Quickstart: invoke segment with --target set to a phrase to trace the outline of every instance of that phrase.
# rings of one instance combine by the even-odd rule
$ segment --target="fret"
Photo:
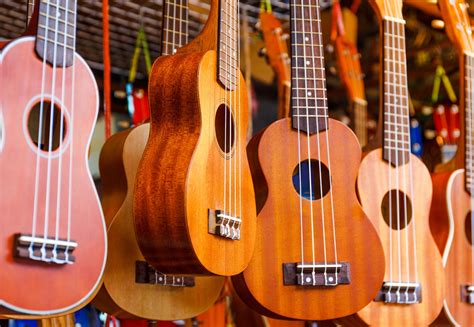
[[[76,30],[76,12],[77,0],[39,0],[37,31],[35,49],[37,55],[51,65],[58,67],[67,67],[72,66],[75,52]]]
[[[163,17],[162,30],[161,53],[163,55],[170,55],[176,53],[177,50],[188,42],[188,0],[165,0],[163,3]]]
[[[396,140],[391,138],[384,138],[385,142],[394,143],[398,144],[398,145],[402,144],[400,145],[406,145],[410,146],[410,141],[397,139]]]
[[[239,40],[240,30],[238,4],[237,0],[220,0],[219,3],[220,16],[219,21],[218,59],[218,78],[221,84],[228,90],[234,90],[237,86],[240,78],[239,55]]]
[[[391,146],[387,145],[383,147],[385,148],[383,149],[390,150],[395,150],[397,152],[406,152],[410,153],[410,149],[409,147],[407,148],[395,146]]]

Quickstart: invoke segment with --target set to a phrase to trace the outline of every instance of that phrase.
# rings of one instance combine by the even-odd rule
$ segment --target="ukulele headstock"
[[[463,0],[439,0],[439,4],[443,19],[445,23],[447,33],[450,38],[457,46],[462,51],[474,51],[474,45],[472,37],[472,29],[469,16],[467,10],[468,4]]]
[[[357,50],[356,46],[342,37],[338,37],[335,43],[335,47],[340,75],[342,80],[348,91],[351,102],[357,99],[365,99],[365,93],[363,80],[364,76],[361,69],[360,59],[360,55]]]
[[[285,34],[282,28],[280,21],[270,12],[260,12],[260,19],[259,28],[263,36],[265,47],[265,51],[264,53],[268,60],[270,65],[274,68],[277,73],[280,80],[290,80],[290,73],[289,68],[290,58],[288,54],[288,49],[287,42],[288,34]]]
[[[388,18],[400,20],[404,20],[402,11],[403,1],[401,0],[370,0],[370,3],[378,15],[380,19]]]

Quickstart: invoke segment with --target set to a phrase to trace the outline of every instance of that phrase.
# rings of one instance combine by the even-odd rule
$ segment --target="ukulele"
[[[242,271],[247,265],[253,253],[255,238],[256,213],[253,187],[245,148],[248,122],[247,95],[245,84],[239,69],[239,16],[237,0],[212,0],[209,20],[200,35],[194,40],[171,56],[162,56],[155,61],[150,77],[149,94],[151,114],[149,138],[138,170],[134,198],[134,213],[135,229],[141,252],[149,263],[163,273],[234,275]]]
[[[474,166],[471,154],[474,149],[473,138],[473,103],[471,99],[474,86],[474,82],[471,77],[474,73],[474,42],[471,34],[472,30],[465,1],[456,1],[440,0],[439,4],[448,35],[458,48],[460,56],[460,69],[461,111],[461,136],[458,140],[458,150],[454,158],[438,172],[432,175],[434,188],[433,201],[431,209],[430,226],[440,251],[443,255],[446,277],[446,290],[442,316],[456,326],[470,326],[474,324],[474,251],[472,245],[472,212],[473,188],[472,180]],[[444,169],[451,166],[455,169]]]
[[[190,318],[202,313],[216,301],[223,286],[224,278],[218,277],[202,277],[167,275],[160,273],[147,264],[141,253],[135,236],[132,209],[136,175],[149,132],[149,122],[114,135],[104,143],[100,157],[100,169],[103,186],[103,207],[108,229],[108,258],[103,280],[103,285],[94,303],[98,308],[119,318],[142,318],[150,320],[173,320]],[[174,50],[187,43],[188,27],[188,0],[165,1],[163,8],[162,56],[172,54]]]
[[[277,78],[278,90],[278,118],[285,118],[290,116],[291,77],[290,66],[290,60],[287,47],[287,41],[288,35],[284,33],[280,21],[275,17],[271,11],[261,11],[259,17],[260,21],[258,26],[261,31],[265,45],[264,51],[263,52],[267,58],[270,65],[273,69]]]
[[[0,178],[2,182],[2,195],[0,199],[0,209],[3,214],[0,226],[0,237],[5,245],[0,248],[1,267],[0,313],[11,312],[39,315],[63,313],[85,304],[89,297],[93,295],[99,284],[105,264],[106,252],[106,232],[99,200],[88,167],[87,157],[90,140],[97,116],[99,99],[97,86],[91,70],[75,50],[77,1],[72,0],[45,0],[39,2],[36,37],[23,37],[10,42],[2,51],[1,79],[9,83],[3,83],[2,90],[6,96],[2,98],[0,160]],[[19,71],[28,73],[28,79],[21,75]]]
[[[402,15],[402,0],[372,0],[371,2],[380,20],[381,44],[382,79],[381,114],[383,126],[383,142],[377,148],[366,155],[361,163],[357,184],[357,188],[361,204],[377,230],[385,251],[385,274],[383,283],[378,284],[378,292],[374,300],[357,314],[356,325],[386,326],[427,326],[433,321],[441,310],[444,292],[444,274],[440,255],[429,230],[428,220],[432,191],[432,186],[428,171],[420,159],[410,153],[409,118],[409,110],[406,65],[405,34],[405,22]]]
[[[360,310],[374,298],[382,281],[384,256],[380,242],[371,223],[364,214],[358,202],[354,189],[361,153],[360,146],[354,133],[345,125],[328,117],[327,99],[320,17],[320,1],[291,0],[290,4],[291,20],[292,75],[291,92],[292,118],[280,119],[255,136],[247,146],[255,188],[258,214],[257,235],[255,253],[248,267],[243,273],[233,277],[234,287],[242,300],[253,309],[269,317],[306,320],[326,320],[347,316]]]
[[[352,109],[353,116],[352,117],[354,131],[362,147],[366,146],[368,139],[368,129],[367,125],[368,121],[367,112],[367,102],[365,97],[364,76],[361,70],[360,55],[357,50],[356,46],[343,35],[339,35],[335,41],[335,49],[338,66],[338,72],[343,83],[347,90]]]

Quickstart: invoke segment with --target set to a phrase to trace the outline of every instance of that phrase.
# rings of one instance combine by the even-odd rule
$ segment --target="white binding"
[[[102,221],[102,227],[104,235],[104,257],[100,273],[94,285],[86,295],[78,301],[70,306],[55,310],[28,310],[11,304],[1,299],[0,300],[0,305],[6,308],[17,312],[18,313],[24,313],[32,315],[49,315],[63,313],[78,307],[88,300],[98,287],[102,278],[104,272],[108,249],[107,234],[105,224],[105,220],[99,198],[98,193],[94,190],[94,193]],[[26,37],[23,37],[16,39],[8,44],[2,51],[2,57],[6,56],[9,50],[16,45],[25,42],[34,42],[35,38],[30,36]],[[81,61],[92,78],[95,82],[95,78],[90,68],[82,57],[77,53],[75,53],[76,60]],[[84,154],[85,163],[91,185],[95,189],[95,186],[88,165],[88,153],[86,150]],[[99,94],[97,84],[94,82],[94,87],[96,95],[95,116],[98,116],[99,106]],[[95,120],[93,125],[89,132],[88,145],[91,143],[93,132],[96,125]]]
[[[446,267],[447,262],[451,248],[454,237],[454,228],[455,228],[451,198],[452,190],[454,181],[457,176],[464,173],[464,169],[458,169],[451,174],[447,184],[446,195],[446,199],[448,215],[449,225],[449,230],[447,242],[443,254],[443,267],[447,268]],[[443,306],[446,314],[451,322],[456,326],[461,326],[454,318],[450,311],[446,301],[444,299]]]

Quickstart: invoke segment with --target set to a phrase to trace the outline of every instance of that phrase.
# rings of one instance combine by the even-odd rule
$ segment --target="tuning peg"
[[[289,39],[289,34],[285,33],[283,35],[282,33],[281,39],[285,41]]]
[[[261,22],[259,21],[255,24],[255,28],[258,30],[262,29],[261,28]]]
[[[282,33],[282,29],[279,27],[278,27],[274,29],[273,32],[275,34],[281,34]]]
[[[264,47],[262,48],[258,51],[258,55],[261,57],[265,57],[267,54],[267,49]]]
[[[331,54],[334,52],[334,46],[332,44],[328,44],[326,47],[327,52]]]

